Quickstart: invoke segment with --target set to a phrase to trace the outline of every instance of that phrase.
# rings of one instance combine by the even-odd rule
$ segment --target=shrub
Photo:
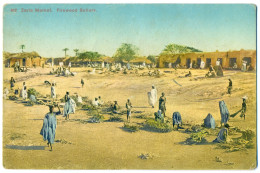
[[[144,125],[144,129],[145,129],[158,132],[163,132],[163,133],[172,131],[172,126],[170,124],[161,122],[162,121],[157,121],[153,119],[150,119],[146,120],[146,121]]]
[[[107,120],[110,122],[123,122],[123,119],[119,116],[109,116],[111,117]]]
[[[202,144],[207,143],[207,140],[205,138],[207,134],[207,132],[203,130],[200,131],[196,133],[191,133],[189,139],[188,137],[184,143],[189,145],[196,144]]]
[[[127,123],[126,124],[125,122],[123,127],[126,131],[133,132],[139,131],[139,127],[135,125],[131,125]]]
[[[29,88],[27,94],[28,92],[28,98],[32,95],[36,96],[36,97],[40,94],[33,88]]]
[[[100,114],[98,110],[91,110],[90,112],[89,110],[89,115],[92,116],[92,117],[88,119],[88,122],[93,123],[99,123],[104,121],[104,116],[101,114]]]
[[[217,148],[226,149],[227,152],[233,152],[243,150],[250,149],[254,148],[254,144],[253,139],[255,135],[255,133],[251,130],[244,130],[246,131],[241,131],[242,135],[242,136],[237,138],[233,138],[233,139],[226,143],[220,143]]]

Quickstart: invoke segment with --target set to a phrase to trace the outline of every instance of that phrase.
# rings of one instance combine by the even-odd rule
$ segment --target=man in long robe
[[[155,87],[156,86],[152,86],[151,92],[148,92],[148,102],[150,106],[152,106],[153,109],[154,107],[154,106],[157,100],[157,91]]]
[[[224,101],[219,101],[219,105],[221,117],[221,127],[223,122],[224,124],[225,125],[226,125],[229,119],[229,115],[230,115],[226,105]]]
[[[43,125],[41,130],[40,133],[43,137],[44,141],[48,140],[48,147],[50,146],[52,152],[52,145],[54,142],[56,131],[57,123],[56,119],[56,115],[60,114],[60,109],[58,105],[59,112],[53,112],[54,108],[54,106],[49,106],[49,108],[50,112],[46,114],[44,119],[43,121]]]
[[[69,92],[67,92],[65,96],[65,100],[64,113],[64,117],[66,117],[65,120],[69,119],[69,114],[74,113],[75,113],[76,104],[74,100],[71,98],[70,99]]]
[[[24,100],[27,99],[27,89],[25,83],[26,82],[23,82],[22,95],[22,97]]]
[[[166,109],[166,98],[164,93],[162,93],[161,97],[159,99],[159,108],[164,116],[165,117],[167,116],[165,115]]]

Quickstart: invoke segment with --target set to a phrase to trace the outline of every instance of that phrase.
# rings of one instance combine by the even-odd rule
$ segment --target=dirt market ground
[[[75,114],[71,114],[71,120],[67,121],[61,116],[57,116],[56,140],[67,141],[55,143],[52,153],[39,133],[41,129],[44,116],[48,111],[48,107],[43,105],[25,106],[24,104],[9,100],[3,100],[3,167],[11,169],[254,169],[256,165],[256,148],[234,152],[227,152],[222,149],[217,149],[215,145],[185,145],[179,144],[189,137],[183,130],[166,133],[159,133],[142,130],[134,133],[130,133],[122,129],[124,122],[82,123],[76,120],[85,120],[89,118],[85,110],[77,110]],[[16,86],[22,89],[22,81],[26,82],[28,88],[34,88],[43,95],[50,95],[50,87],[43,84],[45,80],[57,82],[56,92],[61,99],[67,90],[72,94],[77,93],[82,96],[88,96],[91,100],[100,95],[105,102],[117,100],[120,106],[124,107],[127,99],[130,98],[135,111],[143,111],[149,115],[158,110],[158,102],[153,110],[148,104],[147,94],[153,84],[158,88],[158,99],[162,91],[166,94],[167,101],[166,105],[167,109],[166,114],[169,119],[175,111],[180,112],[184,123],[194,125],[203,123],[203,119],[210,113],[214,116],[217,126],[220,126],[220,115],[218,101],[224,100],[231,114],[241,109],[242,97],[246,95],[248,99],[248,109],[245,122],[238,116],[229,120],[230,125],[244,130],[249,129],[256,132],[256,72],[224,71],[224,77],[219,78],[203,79],[207,70],[191,70],[193,76],[189,78],[178,78],[178,76],[184,76],[189,70],[169,70],[173,73],[165,73],[159,78],[147,76],[139,76],[148,70],[139,71],[139,75],[131,74],[98,74],[92,75],[87,72],[88,68],[71,68],[78,73],[75,77],[57,77],[47,74],[51,69],[36,68],[26,73],[14,73],[12,69],[4,69],[4,86],[10,87],[8,81],[12,75],[17,81]],[[44,146],[45,150],[26,150],[8,149],[6,145],[27,146]],[[233,82],[233,92],[231,96],[226,94],[229,77]],[[143,160],[138,157],[141,153],[153,155],[151,159]],[[134,117],[139,114],[133,114],[132,123],[139,123],[143,120]],[[80,81],[82,77],[85,81],[85,87],[81,88]],[[211,136],[206,139],[211,142],[216,136]],[[216,157],[221,158],[222,162],[216,162]],[[174,83],[173,78],[177,81],[181,86]],[[165,71],[170,69],[161,69],[161,72]],[[122,116],[126,121],[126,115]],[[106,120],[110,117],[105,115]]]

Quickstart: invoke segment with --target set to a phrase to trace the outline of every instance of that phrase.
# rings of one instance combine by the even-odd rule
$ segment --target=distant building
[[[44,63],[45,65],[45,58],[43,58],[36,52],[24,52],[22,53],[5,53],[4,56],[5,62],[4,60],[5,66],[6,66],[10,65],[8,66],[12,67],[14,66],[17,61],[22,68],[22,66],[27,67],[37,66],[41,67]]]
[[[245,50],[241,49],[240,51],[235,51],[221,52],[215,51],[217,52],[195,52],[182,54],[166,55],[160,55],[158,59],[158,67],[163,68],[168,68],[170,63],[174,66],[178,65],[179,63],[180,67],[186,68],[190,68],[190,65],[192,65],[192,68],[199,68],[202,62],[206,63],[205,64],[205,68],[209,67],[209,65],[215,66],[217,62],[218,63],[225,69],[234,69],[235,66],[237,69],[241,69],[243,62],[246,62],[248,66],[249,64],[254,69],[256,69],[256,51],[254,50]]]

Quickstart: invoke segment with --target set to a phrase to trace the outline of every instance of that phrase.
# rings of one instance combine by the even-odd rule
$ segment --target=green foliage
[[[158,132],[163,132],[163,133],[172,131],[172,127],[169,123],[165,123],[160,121],[157,121],[153,119],[150,119],[146,120],[146,121],[144,125],[144,129],[145,129]]]
[[[161,54],[165,54],[170,55],[182,53],[197,52],[203,52],[200,50],[196,49],[192,47],[185,46],[174,44],[168,44],[161,53]]]
[[[134,132],[139,131],[139,127],[135,125],[131,125],[127,123],[124,123],[124,124],[123,128],[128,131],[130,132]]]
[[[73,51],[75,52],[75,56],[79,55],[78,54],[79,49],[74,49]]]
[[[252,140],[255,136],[254,132],[251,130],[244,130],[246,131],[242,131],[242,139],[244,139],[248,141]]]
[[[29,88],[27,94],[28,92],[28,98],[32,95],[36,96],[36,97],[40,94],[33,88]]]
[[[148,118],[147,115],[143,114],[141,114],[137,116],[134,118],[147,119]]]
[[[151,55],[150,55],[146,58],[149,60],[153,63],[155,64],[156,62],[156,57]]]
[[[91,61],[99,59],[101,56],[102,55],[97,52],[87,51],[86,52],[80,53],[79,54],[78,58],[82,60],[83,60],[87,59]]]
[[[130,61],[135,58],[135,54],[136,56],[139,49],[135,46],[131,44],[123,43],[117,50],[114,57],[116,60],[117,61],[122,61],[124,60],[129,62]]]
[[[241,131],[242,135],[242,136],[237,138],[233,138],[233,139],[226,143],[220,143],[217,148],[226,149],[227,152],[233,152],[243,150],[250,149],[254,148],[254,144],[253,140],[255,136],[255,133],[251,130],[244,130],[246,131]]]
[[[122,117],[118,116],[109,116],[111,117],[107,120],[110,122],[123,122],[123,121]]]
[[[207,143],[207,140],[205,138],[208,133],[206,132],[208,131],[202,130],[199,131],[195,133],[191,133],[189,138],[186,139],[185,144],[191,145],[194,144],[200,144]]]
[[[23,53],[23,49],[25,48],[25,45],[20,45],[20,47],[22,50]]]
[[[68,48],[65,48],[61,50],[65,52],[65,56],[66,58],[66,53],[69,49]]]
[[[104,116],[102,114],[101,115],[99,111],[94,109],[95,110],[90,110],[89,113],[90,116],[92,116],[88,121],[88,122],[93,123],[99,123],[104,121]]]

